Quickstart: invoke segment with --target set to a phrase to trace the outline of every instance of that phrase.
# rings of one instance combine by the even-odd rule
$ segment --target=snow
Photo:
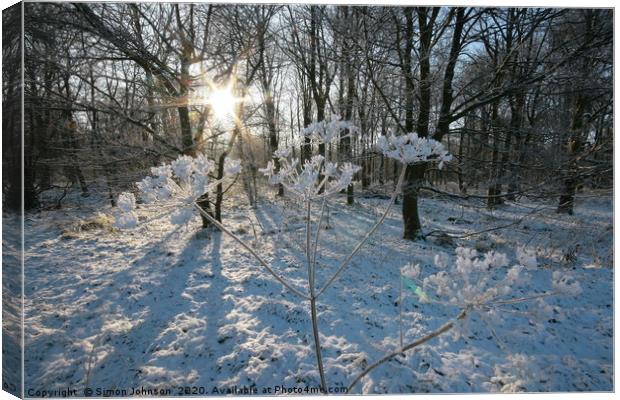
[[[26,218],[26,348],[25,353],[26,389],[62,389],[68,386],[112,388],[200,386],[207,390],[255,385],[259,388],[281,385],[290,388],[320,385],[315,362],[308,304],[283,287],[231,239],[214,230],[203,231],[197,216],[184,226],[172,225],[167,218],[148,220],[129,232],[117,229],[97,213],[113,214],[111,207],[92,199],[60,210],[43,211]],[[397,206],[318,303],[318,316],[328,385],[333,388],[346,387],[365,367],[399,346],[399,281],[402,267],[419,265],[419,279],[441,271],[455,258],[457,246],[507,254],[509,262],[496,257],[488,279],[502,279],[519,258],[530,278],[527,284],[512,287],[515,297],[551,291],[553,279],[562,287],[580,283],[579,295],[550,297],[540,301],[514,304],[501,314],[471,315],[451,331],[373,370],[353,389],[354,393],[380,393],[542,391],[613,391],[613,343],[612,198],[585,193],[579,197],[574,216],[555,214],[552,204],[533,203],[524,198],[517,204],[510,203],[488,212],[473,200],[450,201],[437,197],[421,197],[421,215],[426,232],[445,231],[457,239],[432,233],[425,241],[412,242],[401,239],[402,223]],[[263,199],[255,210],[245,205],[243,194],[229,196],[223,217],[226,224],[302,291],[307,292],[307,272],[303,253],[305,216],[302,204],[289,200]],[[387,200],[359,197],[351,208],[340,198],[332,201],[321,234],[316,281],[320,288],[384,209]],[[457,308],[433,303],[423,303],[409,290],[402,304],[405,344],[425,335],[457,315]],[[140,203],[134,211],[141,222],[147,214]],[[312,221],[317,221],[319,206],[315,204]],[[95,217],[99,224],[88,224]]]
[[[21,249],[21,219],[14,215],[4,213],[2,223],[3,234],[2,247],[2,337],[2,362],[3,390],[17,396],[21,389],[22,380],[21,375],[21,360],[22,346],[21,341],[22,323],[21,319],[22,311],[21,305],[22,279],[21,268],[22,264]]]

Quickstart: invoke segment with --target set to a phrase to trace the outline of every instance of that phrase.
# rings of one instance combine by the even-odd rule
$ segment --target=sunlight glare
[[[215,89],[209,96],[209,102],[212,108],[215,118],[222,120],[233,116],[235,112],[235,108],[236,100],[229,88]]]

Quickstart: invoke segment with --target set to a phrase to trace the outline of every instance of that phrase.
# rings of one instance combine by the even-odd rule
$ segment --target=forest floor
[[[218,394],[213,390],[254,385],[260,391],[268,387],[319,387],[308,305],[279,284],[233,240],[213,230],[201,230],[199,217],[185,227],[171,226],[166,218],[151,220],[128,232],[111,228],[108,205],[73,196],[62,210],[41,211],[26,218],[26,346],[25,353],[26,391],[76,388],[80,397],[85,387],[132,392],[135,387],[171,389],[173,395],[187,385],[192,394]],[[460,239],[435,234],[416,242],[401,240],[402,222],[398,205],[336,282],[319,301],[319,321],[327,381],[333,393],[348,385],[363,368],[399,346],[399,268],[409,262],[420,263],[423,275],[434,271],[433,257],[439,250],[453,256],[457,245],[504,252],[514,262],[516,248],[522,246],[537,250],[539,264],[527,287],[515,288],[516,295],[548,291],[551,271],[571,271],[584,289],[578,297],[549,297],[553,317],[538,318],[528,306],[517,306],[495,327],[473,316],[466,336],[455,341],[447,334],[375,369],[354,388],[355,393],[385,393],[523,391],[612,391],[613,385],[613,201],[611,195],[584,191],[578,195],[574,215],[556,215],[553,204],[533,203],[524,198],[489,211],[474,201],[421,197],[421,215],[426,232],[443,231]],[[223,216],[225,223],[299,288],[307,291],[305,260],[301,247],[305,240],[303,211],[292,201],[264,199],[252,210],[240,193],[230,198]],[[322,228],[317,282],[320,287],[388,204],[386,199],[361,197],[349,208],[338,198],[331,203],[327,230]],[[432,304],[423,304],[409,291],[403,301],[405,342],[415,340],[455,316],[455,310]]]

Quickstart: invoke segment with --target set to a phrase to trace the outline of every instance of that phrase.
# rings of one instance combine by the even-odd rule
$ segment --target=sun
[[[213,112],[215,117],[220,120],[225,120],[235,115],[235,106],[237,101],[231,92],[230,88],[214,89],[209,95],[208,99]]]

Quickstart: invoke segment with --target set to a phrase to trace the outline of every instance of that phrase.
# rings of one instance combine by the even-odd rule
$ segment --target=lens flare
[[[233,95],[229,88],[225,88],[221,89],[217,89],[211,92],[209,96],[209,103],[212,109],[214,117],[221,120],[225,120],[233,116],[235,112],[236,99]]]

